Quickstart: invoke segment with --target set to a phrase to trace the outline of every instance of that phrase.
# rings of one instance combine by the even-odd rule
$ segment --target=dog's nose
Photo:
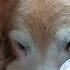
[[[61,66],[60,70],[70,70],[70,59],[68,60]]]

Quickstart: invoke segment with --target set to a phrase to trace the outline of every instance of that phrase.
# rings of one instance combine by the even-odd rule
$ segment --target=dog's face
[[[7,38],[6,39],[4,44],[6,44],[5,47],[4,52],[5,50],[6,54],[4,53],[6,56],[3,58],[6,58],[5,62],[7,63],[10,59],[11,60],[14,55],[16,55],[16,57],[13,62],[10,62],[7,67],[7,70],[59,70],[63,63],[69,59],[70,57],[70,36],[69,38],[70,32],[70,13],[69,11],[70,5],[69,1],[65,0],[66,1],[61,0],[57,1],[59,0],[19,0],[21,1],[15,0],[11,0],[7,3],[12,5],[5,7],[10,9],[7,9],[7,15],[8,13],[8,18],[5,19],[7,23],[7,25],[5,26],[3,28],[5,32],[4,33],[5,33],[3,37]],[[8,10],[12,9],[11,11]],[[5,30],[5,29],[6,26],[6,31]],[[6,17],[7,17],[7,16],[3,16]],[[3,20],[2,22],[4,23]],[[12,51],[7,51],[10,50]],[[13,6],[13,9],[12,8]],[[7,48],[9,49],[6,49]]]

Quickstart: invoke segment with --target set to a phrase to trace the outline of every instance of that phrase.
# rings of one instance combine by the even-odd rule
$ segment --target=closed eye
[[[21,43],[17,43],[19,47],[23,52],[24,50],[25,55],[27,55],[27,48],[24,48],[26,47],[21,44]]]
[[[30,53],[31,49],[30,48],[31,41],[30,43],[31,39],[31,38],[29,34],[28,35],[28,31],[24,30],[23,31],[21,30],[14,30],[10,32],[9,35],[11,39],[11,40],[15,41],[15,42],[18,47],[18,48],[20,51],[25,53],[26,56],[28,53]]]
[[[67,53],[68,51],[69,53],[70,45],[70,41],[69,41],[66,46]]]

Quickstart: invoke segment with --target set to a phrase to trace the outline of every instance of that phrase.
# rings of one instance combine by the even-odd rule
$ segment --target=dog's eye
[[[24,47],[22,44],[18,43],[18,44],[22,50],[26,51],[25,45]]]
[[[68,53],[70,49],[70,41],[69,41],[66,46],[66,49]]]
[[[30,52],[30,48],[21,44],[22,43],[17,43],[19,47],[20,50],[24,51],[24,54],[27,55],[28,53],[29,50]]]
[[[20,43],[18,43],[19,48],[23,51],[24,51],[24,54],[27,55],[27,50],[26,46],[25,46]]]
[[[28,55],[30,53],[31,49],[30,45],[31,46],[32,45],[31,42],[32,41],[30,36],[28,32],[29,31],[22,30],[24,31],[20,30],[13,30],[15,31],[11,31],[11,33],[9,35],[11,39],[12,40],[17,44],[15,45],[19,47],[18,48],[23,54],[23,51],[25,55]]]

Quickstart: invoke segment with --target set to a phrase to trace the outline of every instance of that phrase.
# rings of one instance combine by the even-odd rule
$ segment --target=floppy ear
[[[18,0],[0,0],[0,35],[2,38],[2,43],[1,41],[3,49],[3,54],[5,57],[6,62],[8,63],[13,60],[14,60],[15,57],[14,52],[12,47],[12,43],[7,34],[8,34],[9,28],[9,27],[11,24],[9,24],[9,25],[8,27],[8,23],[11,23],[9,22],[10,16],[11,18],[11,13],[16,5],[17,1]]]

